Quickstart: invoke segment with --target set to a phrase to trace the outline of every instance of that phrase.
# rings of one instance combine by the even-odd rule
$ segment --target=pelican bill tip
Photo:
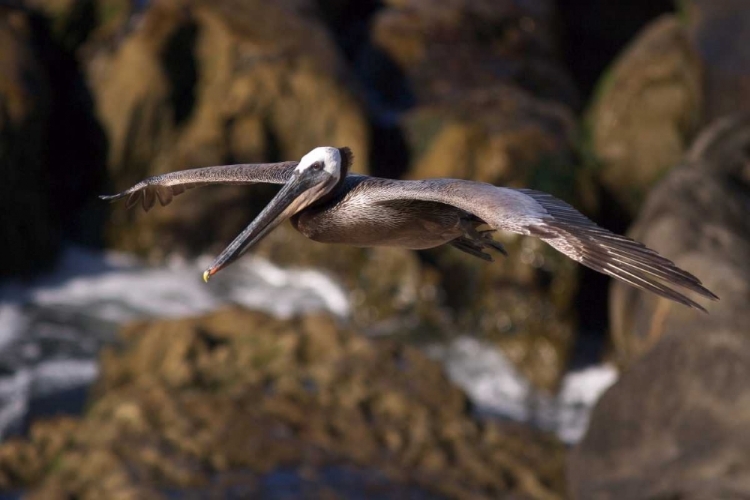
[[[203,279],[206,284],[209,280],[211,276],[211,274],[209,270],[205,270],[203,274]]]

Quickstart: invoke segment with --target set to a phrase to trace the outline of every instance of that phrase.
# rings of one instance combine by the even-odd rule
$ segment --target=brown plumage
[[[233,261],[282,221],[289,218],[296,229],[313,240],[326,243],[340,243],[363,247],[382,246],[422,249],[447,244],[484,260],[492,260],[489,249],[505,253],[503,247],[491,238],[491,230],[502,230],[538,237],[577,262],[630,284],[693,308],[705,311],[703,307],[674,287],[683,288],[709,299],[718,299],[697,278],[642,244],[599,227],[568,204],[548,194],[532,190],[497,187],[489,184],[455,179],[438,179],[403,181],[348,174],[354,157],[348,148],[316,148],[298,162],[233,165],[186,170],[149,178],[116,195],[101,198],[111,200],[128,197],[127,206],[139,203],[148,211],[157,201],[166,206],[173,197],[192,187],[213,183],[248,184],[261,182],[283,184],[281,191],[251,224],[222,253],[204,275],[205,280]],[[481,231],[480,226],[489,226],[490,230]]]

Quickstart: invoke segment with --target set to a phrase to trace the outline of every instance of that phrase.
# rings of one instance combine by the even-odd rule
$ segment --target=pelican
[[[208,184],[240,184],[269,183],[282,185],[280,191],[260,213],[215,260],[203,275],[205,281],[238,258],[286,219],[290,219],[293,227],[307,237],[317,242],[346,244],[362,247],[390,246],[412,249],[425,249],[447,244],[481,259],[492,261],[492,256],[486,250],[492,249],[507,255],[501,244],[492,239],[492,231],[501,230],[540,238],[557,250],[583,265],[639,288],[704,312],[704,307],[680,292],[680,287],[712,300],[719,298],[701,284],[700,280],[642,244],[599,227],[568,204],[548,194],[536,190],[499,187],[486,183],[455,179],[393,180],[349,173],[354,158],[350,148],[317,147],[297,161],[262,164],[240,164],[191,169],[149,177],[121,193],[100,198],[112,201],[127,197],[126,207],[130,208],[140,202],[147,212],[158,202],[164,207],[187,189]]]

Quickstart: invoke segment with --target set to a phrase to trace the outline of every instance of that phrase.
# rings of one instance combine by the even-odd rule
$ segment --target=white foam
[[[123,269],[96,275],[70,279],[57,286],[40,288],[32,292],[32,299],[36,304],[43,305],[94,306],[106,304],[106,308],[101,309],[97,308],[91,310],[93,315],[115,322],[123,322],[137,317],[152,316],[177,317],[200,313],[217,308],[220,304],[200,280],[200,274],[191,273],[189,269],[181,270],[160,268],[142,269]]]
[[[33,369],[33,378],[35,389],[35,395],[40,396],[44,396],[68,389],[87,385],[93,382],[98,375],[99,371],[98,364],[93,360],[52,360],[40,364]]]
[[[20,424],[28,409],[32,376],[31,371],[27,369],[21,369],[9,377],[3,377],[0,381],[0,440],[10,430],[15,427],[20,429]]]
[[[17,339],[19,332],[23,331],[28,323],[28,318],[23,314],[19,305],[7,303],[0,303],[0,351]]]
[[[560,391],[557,397],[559,409],[558,414],[557,433],[562,440],[569,443],[574,443],[580,441],[588,427],[591,410],[601,396],[610,386],[616,382],[618,375],[617,369],[611,364],[601,364],[568,373],[565,377]]]
[[[466,391],[472,401],[480,407],[516,420],[525,421],[531,418],[527,400],[531,391],[530,383],[516,371],[511,362],[496,348],[469,336],[462,336],[445,345],[435,345],[428,348],[428,354],[440,360],[445,364],[448,375],[454,382]]]
[[[243,264],[244,271],[254,273],[262,282],[261,286],[257,286],[253,289],[236,287],[231,296],[237,303],[250,307],[257,307],[274,312],[278,317],[289,317],[296,313],[319,309],[325,309],[340,317],[348,316],[350,309],[349,300],[343,289],[329,277],[318,271],[297,268],[283,269],[266,260],[254,257],[246,260]],[[268,289],[274,291],[293,294],[286,301],[277,293],[268,293]]]
[[[510,361],[493,345],[464,335],[445,345],[436,345],[428,348],[428,354],[444,362],[449,377],[464,390],[481,411],[528,423],[556,433],[565,442],[571,444],[578,442],[583,436],[587,428],[591,409],[604,391],[617,380],[617,371],[612,365],[604,364],[568,373],[564,378],[560,392],[556,396],[536,389],[524,377],[520,375]]]
[[[104,257],[74,248],[66,251],[60,265],[51,275],[37,280],[19,294],[17,284],[0,286],[0,295],[8,301],[17,296],[43,306],[64,306],[87,310],[86,315],[117,323],[145,317],[180,317],[199,314],[214,310],[225,304],[234,303],[262,310],[284,317],[313,310],[327,310],[338,316],[346,316],[349,311],[348,299],[342,288],[322,272],[306,269],[283,269],[259,257],[249,257],[213,279],[207,287],[202,280],[202,271],[211,261],[212,257],[203,257],[195,260],[171,259],[167,267],[143,267],[120,254],[108,253]]]

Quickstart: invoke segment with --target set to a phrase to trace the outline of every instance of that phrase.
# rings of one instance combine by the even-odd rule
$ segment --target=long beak
[[[292,177],[249,226],[240,233],[235,239],[215,260],[212,264],[203,274],[203,279],[207,282],[209,278],[238,258],[253,245],[258,242],[282,222],[315,201],[319,197],[321,189],[314,189],[320,185],[320,179],[307,173],[303,172]]]

